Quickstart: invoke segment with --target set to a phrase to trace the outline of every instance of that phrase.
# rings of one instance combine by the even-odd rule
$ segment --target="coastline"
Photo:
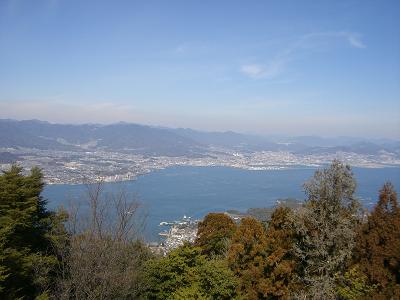
[[[126,179],[112,180],[105,179],[100,177],[98,180],[102,180],[106,183],[111,183],[132,182],[145,175],[159,171],[164,170],[171,168],[184,167],[212,168],[214,167],[219,168],[229,168],[250,171],[272,171],[287,170],[310,169],[317,169],[322,168],[329,163],[323,163],[325,164],[313,165],[294,165],[276,166],[254,167],[239,166],[235,165],[217,164],[202,165],[188,164],[175,164],[163,167],[155,168],[139,174],[136,174],[130,178]],[[400,165],[385,165],[382,164],[378,165],[351,165],[352,168],[375,169],[387,169],[400,168]],[[72,185],[93,184],[99,181],[83,182],[50,182],[45,180],[45,185]],[[118,174],[114,176],[120,177],[124,177],[124,174]]]
[[[167,220],[175,220],[185,215],[200,219],[209,212],[233,210],[244,211],[251,207],[267,207],[273,205],[278,198],[289,198],[304,199],[303,183],[314,174],[315,168],[304,168],[264,171],[251,171],[237,168],[213,166],[205,167],[176,166],[152,172],[131,181],[117,182],[106,182],[104,188],[105,193],[111,193],[122,189],[141,203],[142,211],[147,218],[144,236],[149,241],[158,240],[158,231],[160,222]],[[358,184],[357,196],[362,198],[363,205],[369,209],[376,203],[379,190],[386,181],[390,180],[396,187],[400,186],[400,168],[360,168],[354,167],[353,171]],[[54,209],[62,205],[66,206],[71,201],[79,201],[86,193],[85,186],[77,184],[55,184],[46,186],[43,197],[48,199],[49,208]]]

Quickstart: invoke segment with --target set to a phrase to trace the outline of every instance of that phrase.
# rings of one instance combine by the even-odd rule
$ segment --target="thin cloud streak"
[[[366,48],[366,46],[361,39],[361,35],[359,33],[343,31],[329,31],[325,32],[322,32],[310,33],[303,36],[299,39],[297,46],[302,46],[300,45],[306,46],[308,43],[308,47],[314,41],[318,39],[330,39],[334,38],[339,39],[343,39],[348,42],[351,47],[362,49]]]
[[[348,35],[348,37],[347,37],[350,44],[354,47],[364,49],[362,48],[366,48],[366,45],[356,36],[352,35]]]
[[[258,64],[248,64],[242,65],[241,70],[242,73],[254,79],[271,79],[275,78],[283,72],[286,63],[285,60],[280,59],[276,59],[269,64],[265,66]]]
[[[262,66],[261,65],[253,64],[249,64],[247,65],[243,65],[241,68],[241,72],[253,78],[258,78],[263,74],[264,70]]]
[[[328,32],[310,33],[302,36],[296,40],[290,45],[276,55],[272,60],[265,64],[259,63],[243,64],[240,68],[240,72],[244,75],[253,79],[273,79],[281,75],[285,70],[290,62],[296,59],[296,55],[301,51],[305,51],[309,52],[318,49],[318,40],[326,40],[336,38],[343,39],[348,42],[348,43],[352,48],[365,49],[366,45],[362,42],[360,34],[351,32],[338,31]]]

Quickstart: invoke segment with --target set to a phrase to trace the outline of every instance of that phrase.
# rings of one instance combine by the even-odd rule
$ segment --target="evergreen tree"
[[[347,271],[342,276],[338,276],[338,285],[337,289],[338,295],[340,299],[350,300],[369,299],[374,291],[377,289],[377,285],[371,285],[368,280],[368,277],[360,271],[359,265],[354,265]]]
[[[186,244],[181,247],[172,251],[165,257],[151,260],[147,262],[142,275],[143,282],[141,296],[145,299],[234,299],[236,296],[237,281],[232,272],[228,267],[225,261],[221,260],[208,260],[206,256],[201,254],[201,248]]]
[[[359,204],[354,195],[356,184],[351,168],[336,160],[327,169],[316,171],[313,177],[304,185],[307,198],[304,209],[299,210],[294,221],[296,238],[294,246],[294,252],[301,263],[298,269],[299,280],[304,286],[302,293],[318,299],[334,299],[336,292],[335,281],[337,272],[343,272],[347,262],[351,258],[354,243]]]
[[[228,260],[231,268],[240,279],[240,289],[246,299],[288,299],[290,288],[293,287],[293,278],[295,273],[296,261],[292,253],[292,248],[294,240],[294,231],[290,225],[291,219],[291,209],[283,207],[279,207],[273,212],[266,231],[260,222],[251,218],[244,218],[233,237],[231,245],[228,254]]]
[[[365,224],[363,224],[357,238],[357,245],[355,249],[355,257],[361,271],[368,276],[370,284],[374,284],[378,286],[373,295],[373,299],[400,299],[400,207],[398,206],[397,195],[392,184],[386,183],[380,191],[379,200],[377,204]]]
[[[266,265],[264,270],[266,279],[265,282],[265,295],[272,298],[288,299],[290,290],[294,288],[293,278],[295,273],[296,260],[292,252],[292,250],[294,239],[294,232],[291,226],[291,209],[284,207],[277,207],[274,211],[268,224],[266,232],[266,248],[267,258]]]
[[[228,262],[235,275],[239,277],[240,281],[240,290],[246,299],[264,299],[265,292],[264,269],[266,265],[266,260],[267,254],[266,252],[267,244],[264,227],[260,222],[253,218],[243,218],[238,228],[233,236],[230,248],[228,252]]]
[[[228,248],[229,242],[236,228],[236,225],[230,217],[225,214],[221,213],[211,213],[205,216],[203,221],[199,223],[198,228],[197,238],[195,244],[201,248],[202,248],[202,253],[207,255],[211,257],[225,255]]]
[[[51,280],[58,261],[53,244],[57,239],[57,235],[65,235],[63,228],[59,223],[60,219],[46,209],[46,202],[40,195],[43,189],[42,172],[37,168],[33,168],[28,176],[22,175],[22,168],[14,165],[0,176],[0,299],[13,299],[21,297],[25,299],[32,299],[42,291],[51,286]]]

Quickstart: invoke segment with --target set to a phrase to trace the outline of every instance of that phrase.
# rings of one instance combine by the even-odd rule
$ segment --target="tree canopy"
[[[53,273],[58,262],[54,243],[65,233],[59,225],[60,220],[57,216],[46,209],[46,201],[40,196],[43,188],[42,173],[38,168],[33,168],[28,176],[22,175],[22,168],[14,165],[0,176],[0,299],[14,299],[20,297],[33,298],[51,285],[49,274]]]
[[[223,213],[210,213],[205,216],[203,221],[199,223],[197,236],[195,244],[201,248],[202,248],[202,253],[211,256],[215,256],[224,255],[228,248],[228,244],[230,240],[236,229],[236,225],[231,218],[227,215]]]
[[[362,272],[367,275],[370,283],[378,286],[374,294],[374,298],[381,299],[400,298],[400,209],[397,199],[397,195],[391,183],[386,183],[380,191],[379,200],[373,211],[370,214],[366,223],[362,225],[357,238],[357,242],[355,250],[355,258]]]
[[[240,289],[247,299],[257,299],[264,294],[264,268],[266,264],[266,259],[267,255],[266,250],[267,246],[265,230],[261,222],[253,218],[246,217],[242,219],[240,224],[232,239],[231,245],[228,254],[228,262],[235,275],[240,278]]]
[[[336,160],[325,169],[317,170],[312,178],[304,184],[306,199],[303,205],[290,207],[278,206],[268,211],[268,218],[261,222],[251,217],[243,217],[238,225],[228,215],[221,213],[210,213],[199,223],[197,237],[193,244],[187,243],[163,256],[153,255],[139,237],[138,202],[129,198],[124,192],[103,198],[101,184],[91,185],[88,191],[88,214],[53,212],[46,209],[46,202],[41,195],[44,186],[42,172],[34,167],[28,175],[18,165],[0,174],[0,299],[6,299],[231,299],[400,299],[400,209],[393,185],[387,182],[380,191],[378,202],[370,214],[361,214],[360,205],[355,195],[356,183],[350,167]]]
[[[303,285],[302,293],[318,298],[329,299],[334,299],[336,294],[335,283],[335,273],[343,271],[348,261],[351,257],[354,246],[355,229],[359,204],[355,196],[356,182],[350,167],[334,160],[328,168],[316,171],[314,175],[304,186],[307,197],[305,205],[294,217],[294,228],[296,232],[296,240],[294,248],[294,252],[300,262],[298,269],[299,282]]]
[[[289,298],[290,290],[294,288],[294,279],[297,262],[293,254],[294,231],[291,222],[291,217],[293,213],[291,209],[286,207],[277,207],[273,213],[267,227],[266,234],[266,249],[267,257],[266,264],[264,271],[266,279],[265,282],[265,294],[272,298]]]
[[[168,256],[154,259],[147,262],[143,274],[143,283],[141,295],[144,299],[233,299],[236,295],[237,278],[236,279],[224,260],[209,260],[205,255],[201,254],[202,250],[189,244],[186,244],[181,247],[171,252]]]

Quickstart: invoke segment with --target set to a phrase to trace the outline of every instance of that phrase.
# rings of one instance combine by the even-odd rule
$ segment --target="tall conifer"
[[[57,261],[52,241],[55,225],[55,216],[45,208],[46,202],[41,195],[43,187],[42,174],[38,168],[32,168],[30,175],[24,176],[22,172],[22,168],[14,165],[0,176],[0,299],[13,299],[21,297],[25,299],[31,299],[42,292],[44,288],[49,287],[51,283],[51,276]]]
[[[379,200],[367,221],[362,227],[357,238],[357,243],[355,251],[356,260],[362,272],[366,274],[371,284],[376,284],[377,288],[373,297],[376,299],[400,299],[400,209],[397,199],[397,195],[391,183],[386,183],[380,191]]]

